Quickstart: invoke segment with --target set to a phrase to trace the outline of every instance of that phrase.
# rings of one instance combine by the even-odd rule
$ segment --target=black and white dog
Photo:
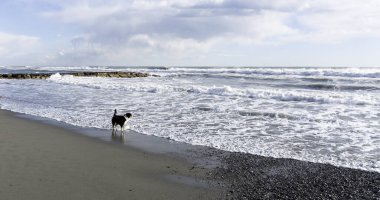
[[[118,124],[121,128],[121,132],[123,133],[123,129],[125,124],[128,119],[132,117],[132,114],[131,113],[127,113],[124,115],[117,115],[117,111],[115,108],[114,113],[114,114],[112,118],[112,122],[113,134],[115,130],[116,132],[116,127]]]

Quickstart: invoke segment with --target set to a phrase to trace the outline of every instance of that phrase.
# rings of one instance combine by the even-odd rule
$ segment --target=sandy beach
[[[161,138],[127,132],[127,142],[122,142],[115,140],[105,141],[98,137],[89,137],[88,132],[93,133],[97,130],[65,125],[59,122],[52,122],[46,119],[0,110],[0,193],[1,199],[142,199],[369,199],[380,200],[380,173],[334,166],[326,164],[308,162],[292,159],[267,157],[243,153],[233,153],[207,147],[190,145],[174,142]],[[98,134],[112,134],[107,131],[98,130]]]
[[[202,177],[208,172],[204,169],[193,169],[190,163],[162,155],[148,153],[124,146],[110,144],[49,125],[15,117],[11,112],[0,110],[0,195],[2,200],[13,199],[133,199],[213,199],[218,197],[219,192],[195,181],[180,181],[184,180],[196,180]]]

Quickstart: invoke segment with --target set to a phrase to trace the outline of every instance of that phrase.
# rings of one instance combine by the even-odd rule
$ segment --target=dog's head
[[[131,118],[132,116],[132,114],[130,113],[126,113],[124,116],[127,118]]]

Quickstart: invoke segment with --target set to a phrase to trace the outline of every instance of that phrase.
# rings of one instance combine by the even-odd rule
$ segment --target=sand
[[[220,191],[206,184],[196,184],[205,177],[209,170],[200,168],[194,169],[191,163],[173,157],[160,154],[149,153],[130,147],[105,142],[75,133],[75,132],[54,126],[16,117],[12,112],[0,110],[0,196],[2,200],[13,199],[21,200],[46,199],[164,199],[212,199],[219,198]]]

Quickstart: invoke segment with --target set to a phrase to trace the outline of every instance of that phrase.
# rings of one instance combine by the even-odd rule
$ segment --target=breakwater
[[[127,78],[146,77],[151,76],[151,75],[147,73],[135,72],[64,72],[59,74],[64,75],[70,75],[84,77],[106,77],[123,78]],[[0,74],[0,78],[5,79],[44,79],[48,78],[55,73],[10,73],[8,74]]]

